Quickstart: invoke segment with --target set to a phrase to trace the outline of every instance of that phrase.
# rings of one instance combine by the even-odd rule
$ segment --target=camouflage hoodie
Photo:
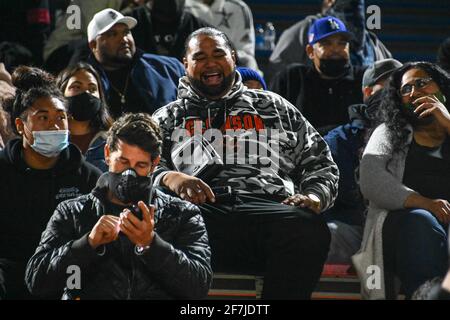
[[[287,197],[296,193],[312,193],[320,197],[323,211],[332,205],[337,195],[338,169],[332,158],[329,148],[322,138],[296,108],[286,100],[273,92],[247,89],[242,83],[240,76],[237,72],[235,82],[229,93],[217,101],[208,100],[197,93],[190,85],[186,76],[180,79],[177,100],[157,110],[153,116],[160,125],[163,138],[163,153],[159,168],[155,173],[156,177],[166,170],[175,170],[171,157],[171,152],[180,142],[172,136],[177,132],[185,132],[188,136],[198,132],[194,128],[201,129],[200,134],[207,131],[217,115],[225,117],[219,130],[224,133],[235,132],[246,135],[247,143],[236,148],[231,148],[232,152],[224,152],[225,167],[208,183],[213,186],[230,186],[239,193],[268,194]],[[251,142],[255,148],[249,147]]]

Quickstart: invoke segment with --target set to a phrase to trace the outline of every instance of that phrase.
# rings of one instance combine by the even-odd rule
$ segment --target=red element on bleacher
[[[325,264],[323,269],[322,272],[322,277],[331,277],[335,276],[344,277],[355,277],[356,275],[355,271],[351,265],[343,264]]]
[[[28,10],[27,15],[27,20],[28,24],[50,24],[50,14],[48,9],[40,8],[36,8]]]

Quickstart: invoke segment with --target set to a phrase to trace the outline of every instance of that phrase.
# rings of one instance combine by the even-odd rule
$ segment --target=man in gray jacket
[[[186,54],[184,60],[187,76],[180,80],[178,95],[179,99],[157,111],[154,115],[161,127],[164,140],[164,149],[156,178],[165,186],[182,198],[199,205],[206,224],[213,253],[213,267],[214,271],[257,273],[264,274],[263,299],[308,299],[316,285],[327,255],[330,238],[329,231],[320,213],[333,205],[337,192],[338,170],[323,139],[295,107],[278,95],[268,91],[247,89],[242,83],[240,74],[236,72],[236,55],[227,36],[216,29],[204,28],[196,31],[188,38]],[[208,154],[222,154],[222,166],[218,158],[210,161],[190,158],[190,148],[197,141],[207,146]]]
[[[258,70],[258,65],[255,56],[255,33],[253,23],[253,16],[251,11],[247,4],[241,0],[186,0],[185,9],[192,14],[225,33],[230,39],[236,51],[241,65]]]

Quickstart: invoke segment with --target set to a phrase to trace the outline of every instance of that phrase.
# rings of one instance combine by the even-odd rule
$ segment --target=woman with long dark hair
[[[436,65],[426,62],[415,62],[406,64],[391,75],[385,93],[380,109],[380,115],[383,122],[373,133],[364,152],[360,169],[360,181],[361,191],[370,202],[361,251],[353,259],[362,280],[363,294],[368,298],[394,298],[400,287],[394,285],[396,279],[400,280],[401,289],[408,299],[424,281],[446,274],[448,264],[447,247],[447,228],[450,218],[450,75]],[[375,277],[376,270],[380,270],[378,283]]]
[[[112,120],[109,114],[105,99],[104,92],[100,78],[95,69],[90,65],[84,62],[80,62],[72,66],[67,68],[60,73],[57,80],[57,84],[68,101],[68,105],[70,141],[78,147],[85,156],[87,161],[95,165],[104,172],[108,170],[104,158],[104,148],[106,140],[106,132],[112,124]]]

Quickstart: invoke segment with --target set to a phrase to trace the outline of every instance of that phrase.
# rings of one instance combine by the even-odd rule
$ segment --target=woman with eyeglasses
[[[106,132],[111,126],[113,121],[109,114],[105,99],[104,92],[100,78],[97,72],[90,64],[84,62],[80,62],[61,71],[57,79],[57,84],[60,89],[68,101],[68,121],[70,134],[69,138],[71,143],[75,144],[80,150],[85,157],[87,161],[94,165],[104,172],[108,170],[104,156],[104,149],[106,141]]]
[[[416,289],[427,280],[445,275],[448,267],[447,242],[447,229],[450,219],[450,125],[450,76],[437,65],[426,62],[415,62],[406,64],[392,74],[388,81],[379,113],[382,123],[373,133],[364,152],[360,168],[360,185],[362,193],[369,201],[369,207],[361,250],[353,258],[362,282],[362,292],[364,297],[374,299],[395,298],[399,292],[410,298]]]

